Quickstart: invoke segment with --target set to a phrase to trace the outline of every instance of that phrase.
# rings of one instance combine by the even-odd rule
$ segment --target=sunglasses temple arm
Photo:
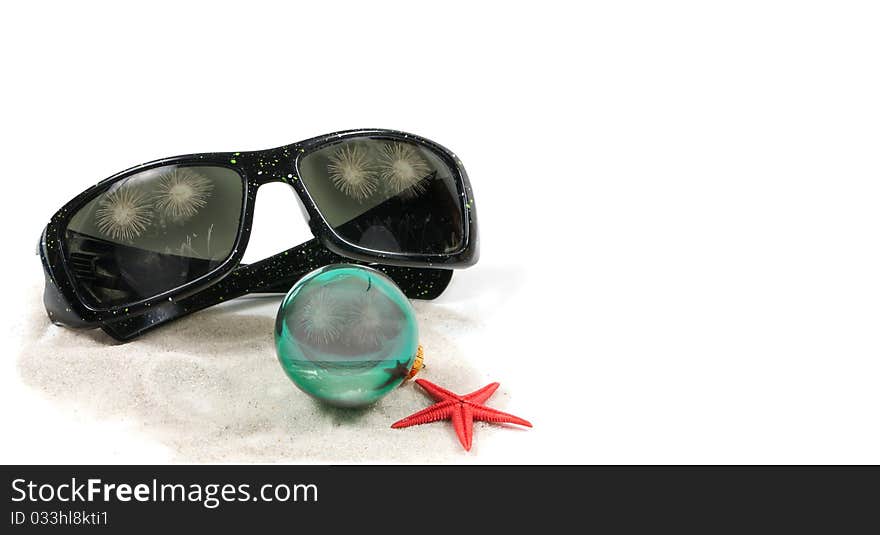
[[[302,277],[315,269],[336,263],[350,263],[370,266],[383,272],[394,280],[408,298],[430,300],[439,297],[448,285],[452,275],[452,270],[424,268],[402,267],[368,263],[346,258],[332,252],[322,245],[318,239],[313,239],[298,246],[253,264],[240,266],[220,283],[231,282],[234,287],[244,286],[247,290],[235,296],[253,293],[286,293]],[[236,282],[235,278],[242,279]]]
[[[449,284],[452,274],[452,270],[390,266],[364,263],[339,256],[325,248],[316,238],[297,246],[255,263],[240,266],[215,284],[191,296],[177,300],[171,300],[153,307],[146,313],[106,324],[102,327],[111,337],[122,341],[131,339],[168,322],[205,308],[245,295],[255,293],[286,293],[301,277],[317,268],[336,263],[353,263],[369,265],[385,273],[395,281],[409,298],[430,300],[439,296]]]

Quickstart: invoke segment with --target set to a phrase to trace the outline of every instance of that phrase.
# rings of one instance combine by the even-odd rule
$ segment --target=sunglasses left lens
[[[370,137],[359,137],[332,143],[307,154],[299,161],[299,172],[306,189],[329,226],[344,240],[369,250],[380,252],[415,254],[448,254],[458,252],[464,244],[465,221],[463,213],[462,187],[458,180],[456,171],[443,156],[424,144],[405,140]]]
[[[181,286],[215,270],[231,255],[238,234],[243,198],[243,181],[239,174],[228,168],[209,166],[185,166],[169,165],[143,171],[116,182],[77,211],[70,220],[65,231],[65,252],[67,265],[82,299],[96,310],[135,303]]]

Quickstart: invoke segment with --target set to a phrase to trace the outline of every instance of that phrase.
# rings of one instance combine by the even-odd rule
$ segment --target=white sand
[[[457,462],[478,460],[463,451],[448,421],[399,430],[388,428],[394,421],[431,404],[415,384],[406,384],[367,410],[343,410],[323,406],[302,393],[287,378],[276,359],[273,342],[274,315],[281,297],[260,296],[240,299],[184,318],[127,344],[118,344],[100,331],[76,331],[53,326],[48,322],[37,291],[31,300],[18,367],[24,382],[60,403],[69,404],[101,419],[122,419],[138,422],[142,431],[172,449],[175,461],[254,462]],[[474,320],[460,316],[447,305],[415,301],[427,366],[420,376],[463,393],[488,382],[487,370],[477,370],[467,362],[478,362],[477,356],[463,355],[454,342],[457,334],[477,327]],[[500,429],[480,423],[477,432],[483,440]],[[504,409],[506,394],[502,389],[493,398],[493,405]]]

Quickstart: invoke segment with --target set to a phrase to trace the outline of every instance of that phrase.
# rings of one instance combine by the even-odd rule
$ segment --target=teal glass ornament
[[[413,309],[408,299],[390,278],[375,269],[349,264],[337,264],[320,268],[305,276],[294,285],[282,301],[276,320],[275,337],[277,355],[286,374],[304,392],[328,404],[343,407],[360,407],[373,403],[401,384],[409,375],[419,355],[418,328]]]

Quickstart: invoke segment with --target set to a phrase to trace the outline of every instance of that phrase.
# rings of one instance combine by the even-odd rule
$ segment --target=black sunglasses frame
[[[100,327],[116,340],[125,341],[179,317],[245,294],[286,292],[300,277],[316,268],[335,263],[352,262],[370,265],[388,274],[410,298],[433,299],[439,296],[450,282],[453,268],[472,266],[479,257],[476,213],[471,186],[463,166],[456,156],[446,148],[427,139],[400,131],[380,129],[359,129],[333,133],[269,150],[194,154],[156,160],[125,170],[102,181],[75,197],[56,213],[43,231],[39,246],[39,252],[46,276],[44,302],[50,318],[54,323],[76,328]],[[231,255],[214,270],[181,286],[137,302],[103,309],[93,308],[81,298],[68,265],[64,234],[70,220],[83,206],[117,182],[143,171],[167,165],[209,165],[233,169],[243,180],[243,200],[239,227]],[[349,139],[363,137],[414,142],[433,150],[455,174],[464,222],[462,246],[456,251],[446,254],[406,254],[370,250],[346,241],[328,224],[300,178],[299,163],[304,156],[323,147]],[[309,219],[309,226],[316,238],[253,264],[241,264],[251,232],[256,195],[259,186],[276,182],[286,183],[294,189]]]

